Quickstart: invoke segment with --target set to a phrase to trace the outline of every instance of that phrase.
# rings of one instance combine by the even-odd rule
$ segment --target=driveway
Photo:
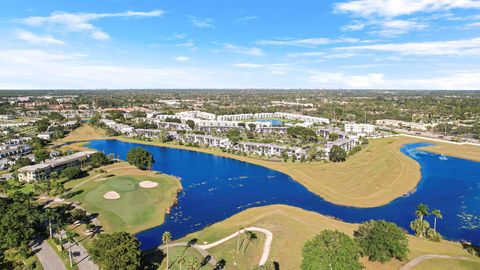
[[[36,253],[36,255],[40,262],[44,270],[66,270],[66,268],[63,263],[62,261],[54,250],[47,242],[43,240],[38,240],[42,242],[38,243],[38,242],[33,245],[32,248]]]

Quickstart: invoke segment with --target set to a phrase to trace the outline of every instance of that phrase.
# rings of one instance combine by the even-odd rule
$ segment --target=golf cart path
[[[247,231],[253,231],[260,232],[266,235],[266,239],[264,245],[263,252],[259,264],[260,266],[265,264],[268,259],[271,247],[271,243],[273,238],[273,234],[269,230],[257,227],[249,227],[238,231],[224,238],[210,244],[200,245],[195,244],[191,245],[205,257],[210,254],[205,250],[212,248],[230,240]],[[186,242],[179,242],[173,243],[168,245],[168,247],[186,246],[190,245]],[[216,263],[216,259],[210,255],[211,257],[210,263],[215,266]],[[164,245],[160,247],[161,249],[167,246]]]
[[[410,270],[414,268],[414,267],[422,262],[427,260],[440,258],[441,259],[454,259],[463,260],[467,259],[463,257],[444,255],[434,254],[426,254],[428,255],[423,255],[416,258],[412,260],[402,267],[400,270]]]

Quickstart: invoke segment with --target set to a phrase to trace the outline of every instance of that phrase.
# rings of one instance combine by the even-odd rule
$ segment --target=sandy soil
[[[157,187],[158,185],[158,183],[150,181],[143,181],[139,183],[139,186],[142,188],[148,189]]]
[[[102,196],[106,199],[109,200],[115,200],[120,199],[120,194],[116,193],[118,192],[112,191],[110,191],[106,193]]]

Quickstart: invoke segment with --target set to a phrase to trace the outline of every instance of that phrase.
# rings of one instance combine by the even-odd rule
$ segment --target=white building
[[[93,151],[86,151],[84,152],[80,152],[67,156],[62,157],[57,159],[50,159],[38,164],[23,167],[18,170],[18,179],[23,182],[27,182],[45,180],[49,178],[52,172],[60,172],[66,168],[71,167],[75,167],[80,166],[86,161],[90,158],[91,154],[96,153]]]
[[[37,137],[43,140],[51,140],[53,137],[53,132],[43,132],[45,133],[41,133],[37,135]]]
[[[433,124],[429,124],[421,123],[409,122],[397,120],[386,119],[382,119],[380,120],[376,120],[376,124],[382,126],[390,127],[395,128],[403,128],[416,130],[423,131],[427,131],[437,125]]]
[[[288,113],[281,112],[277,112],[273,114],[275,118],[280,118],[290,120],[306,122],[309,122],[317,124],[329,124],[330,120],[326,118],[317,117]]]
[[[371,124],[363,124],[349,123],[344,125],[344,131],[348,133],[365,133],[369,134],[374,132],[375,130],[375,126]]]
[[[194,143],[196,143],[205,146],[210,147],[229,148],[231,145],[230,140],[227,138],[216,137],[208,135],[194,134],[185,134],[185,142]]]
[[[197,111],[188,111],[184,112],[180,112],[175,114],[175,116],[182,118],[197,118],[210,120],[214,120],[218,117],[214,114],[205,112]]]

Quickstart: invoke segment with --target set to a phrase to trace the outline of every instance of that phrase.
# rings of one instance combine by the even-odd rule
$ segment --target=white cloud
[[[260,68],[264,67],[264,65],[251,63],[237,63],[233,64],[234,67],[247,68]]]
[[[241,54],[253,56],[262,56],[264,55],[263,51],[259,48],[253,47],[244,47],[231,44],[224,44],[223,48],[226,50],[236,53]]]
[[[398,53],[404,55],[453,55],[460,56],[471,55],[480,56],[480,38],[472,38],[474,39],[455,40],[445,41],[423,42],[397,43],[364,45],[362,46],[338,47],[335,50],[352,51],[368,51],[389,52]]]
[[[176,60],[174,61],[183,62],[188,62],[190,59],[190,57],[184,56],[178,56],[174,58]]]
[[[138,12],[130,11],[118,13],[78,13],[56,12],[53,13],[49,16],[44,17],[36,16],[28,17],[23,20],[24,23],[30,26],[37,27],[45,26],[50,28],[59,28],[64,31],[71,32],[86,32],[90,34],[92,38],[100,40],[107,40],[111,37],[101,29],[93,25],[92,21],[105,18],[120,17],[128,18],[157,17],[161,16],[165,13],[161,10],[154,10],[149,12]]]
[[[22,30],[18,30],[15,32],[15,36],[19,39],[34,45],[62,45],[66,43],[64,41],[55,38],[50,35],[38,35],[28,31]]]
[[[291,46],[312,47],[335,43],[350,43],[363,42],[358,39],[352,38],[342,38],[338,39],[322,38],[307,38],[305,39],[280,39],[262,40],[256,41],[256,44],[262,45],[273,46]]]
[[[353,88],[357,89],[362,88],[375,88],[384,83],[384,74],[379,73],[375,73],[364,75],[347,75],[343,73],[339,72],[335,73],[329,72],[313,72],[307,79],[318,87],[325,88]]]
[[[213,25],[214,21],[213,20],[208,18],[206,19],[200,19],[195,17],[191,17],[191,22],[193,26],[200,28],[215,28],[214,23]]]
[[[367,17],[373,16],[390,17],[409,15],[420,12],[427,12],[444,11],[459,8],[467,9],[468,8],[480,8],[480,1],[476,0],[352,0],[335,4],[335,11],[351,13],[358,16]]]
[[[372,32],[384,36],[393,36],[408,33],[412,31],[422,30],[427,28],[427,24],[418,22],[413,20],[386,20],[378,23],[378,29]]]
[[[235,23],[246,23],[246,22],[258,19],[258,17],[256,16],[243,16],[245,17],[241,17],[234,20]]]

